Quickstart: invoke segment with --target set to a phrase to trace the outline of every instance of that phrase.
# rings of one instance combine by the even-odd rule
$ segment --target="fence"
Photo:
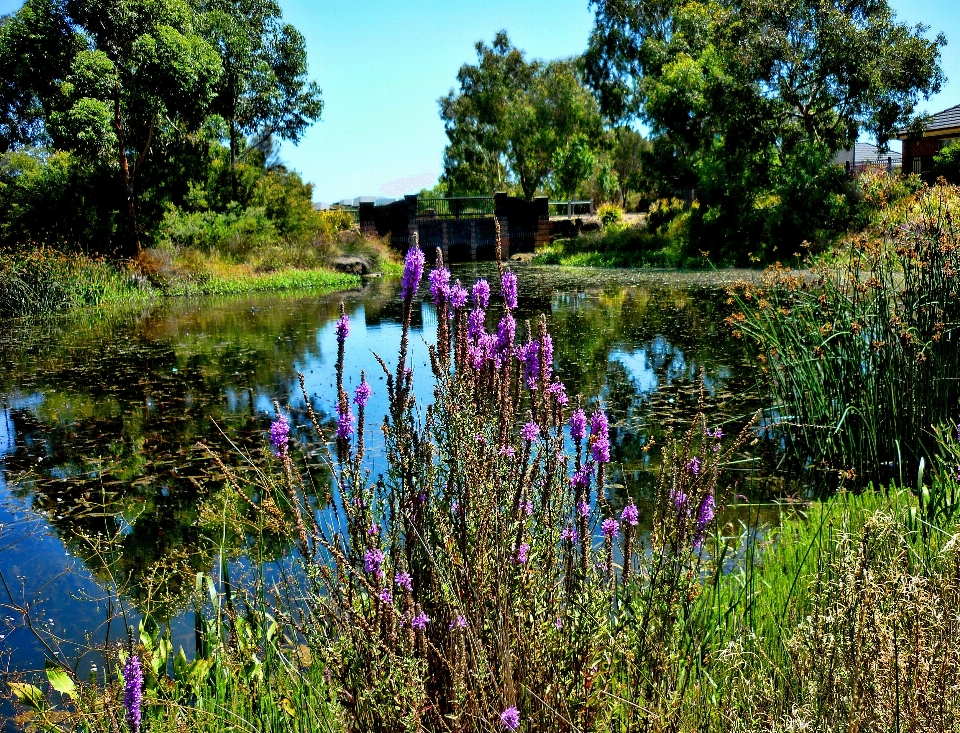
[[[493,217],[495,213],[495,200],[493,196],[479,197],[427,198],[418,198],[417,209],[417,217],[453,218],[451,219]]]
[[[591,215],[594,213],[593,201],[589,200],[570,200],[568,201],[553,201],[549,202],[549,212],[551,216],[564,216],[569,217]]]

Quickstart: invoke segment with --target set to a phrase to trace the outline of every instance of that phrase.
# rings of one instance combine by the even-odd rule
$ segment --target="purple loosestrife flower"
[[[403,571],[395,573],[395,584],[409,591],[412,591],[412,578],[410,574]]]
[[[519,712],[515,706],[510,706],[503,711],[500,717],[502,725],[508,730],[512,731],[516,730],[519,726],[520,721]]]
[[[610,445],[608,439],[604,437],[600,437],[594,441],[591,447],[591,454],[594,460],[599,464],[609,463],[610,459]]]
[[[687,494],[679,490],[671,489],[669,496],[670,499],[679,513],[689,515],[689,508],[688,504],[689,500]]]
[[[338,417],[338,421],[336,433],[337,439],[347,439],[354,433],[353,423],[354,417],[348,405],[345,411],[341,412],[339,405],[337,409]]]
[[[423,275],[423,272],[426,259],[424,254],[420,248],[416,245],[408,249],[405,259],[405,266],[401,283],[401,297],[405,300],[411,297],[416,293]]]
[[[515,337],[516,323],[512,316],[507,313],[500,321],[498,325],[498,330],[495,343],[495,360],[498,368],[502,367],[505,361],[509,356],[513,350],[513,346]]]
[[[374,574],[377,578],[381,578],[383,574],[382,569],[382,565],[385,558],[384,553],[379,549],[373,548],[367,550],[364,555],[364,566],[365,572]]]
[[[458,310],[464,307],[467,301],[468,295],[467,291],[461,284],[458,279],[449,291],[449,301],[452,308]]]
[[[589,516],[591,512],[590,502],[584,500],[577,503],[577,509],[581,517],[585,518]]]
[[[485,333],[484,329],[485,325],[485,310],[476,308],[470,312],[468,319],[468,336],[479,341]]]
[[[393,600],[391,591],[387,588],[383,588],[380,592],[378,596],[381,602],[387,605],[391,605]]]
[[[455,629],[465,629],[467,626],[467,621],[463,615],[458,615],[450,622],[449,629],[451,631]]]
[[[532,442],[536,440],[540,433],[540,428],[538,424],[534,422],[527,422],[521,430],[521,435],[522,439],[528,442]]]
[[[372,537],[379,535],[380,531],[380,527],[376,524],[372,524],[367,531],[367,535]]]
[[[611,517],[604,520],[602,524],[602,531],[605,538],[610,539],[617,538],[619,527],[617,520]]]
[[[439,308],[446,302],[449,296],[449,291],[450,272],[447,268],[433,269],[429,274],[430,290],[435,305]]]
[[[715,516],[715,501],[712,494],[707,494],[702,501],[698,509],[694,537],[694,545],[697,550],[701,545],[706,528]]]
[[[344,313],[337,322],[335,330],[336,336],[338,343],[342,345],[345,341],[349,334],[350,329],[349,324],[349,317]]]
[[[522,503],[522,508],[527,517],[532,516],[533,512],[533,502],[529,499]]]
[[[608,418],[602,408],[597,408],[594,412],[591,418],[591,437],[596,438],[609,438],[609,423]]]
[[[578,409],[570,416],[571,437],[574,441],[579,442],[585,437],[586,431],[587,418],[585,413],[582,409]]]
[[[138,653],[131,652],[124,665],[123,670],[125,692],[123,701],[127,723],[135,733],[140,730],[142,715],[143,681],[143,673]]]
[[[562,629],[563,625],[563,621],[561,617],[557,617],[554,623],[556,629],[558,630]]]
[[[542,344],[542,352],[540,356],[540,365],[545,381],[549,381],[552,375],[553,357],[553,346],[551,334],[545,334]]]
[[[270,435],[271,441],[275,449],[275,456],[281,457],[287,454],[289,441],[289,424],[286,417],[282,415],[270,424]]]
[[[512,272],[508,271],[503,274],[501,282],[501,291],[506,307],[511,310],[516,310],[518,301],[517,282],[517,276]]]
[[[424,630],[430,619],[425,613],[421,611],[418,615],[414,616],[410,623],[412,627],[420,630]]]
[[[566,527],[562,531],[560,537],[561,541],[566,540],[574,544],[578,542],[579,539],[577,529],[569,522]]]
[[[593,472],[593,468],[590,464],[582,466],[578,471],[576,471],[571,479],[571,486],[574,488],[586,488],[589,484],[589,479]]]
[[[692,475],[696,475],[700,472],[701,466],[701,462],[699,457],[695,456],[686,463],[685,467]]]
[[[518,564],[525,564],[528,560],[528,558],[530,547],[529,543],[522,543],[516,551],[515,558],[515,562]]]
[[[636,506],[631,499],[630,503],[624,508],[621,517],[622,521],[632,526],[636,526],[638,524],[639,514]]]
[[[519,361],[523,364],[524,370],[524,376],[530,389],[535,389],[539,368],[539,360],[538,356],[539,348],[539,343],[535,341],[531,341],[516,348],[516,355]]]
[[[365,382],[365,381],[358,385],[355,391],[354,402],[356,404],[361,408],[365,407],[368,400],[372,393],[369,383]]]
[[[489,283],[484,279],[478,279],[472,288],[473,304],[479,309],[485,310],[489,306],[490,288]]]
[[[562,382],[556,381],[548,386],[546,391],[554,396],[557,403],[562,406],[568,405],[569,399],[566,392],[565,386]]]

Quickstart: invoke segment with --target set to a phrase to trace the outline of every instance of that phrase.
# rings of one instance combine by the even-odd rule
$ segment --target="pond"
[[[197,575],[216,569],[225,528],[219,475],[211,450],[233,464],[265,456],[267,432],[276,401],[302,427],[306,422],[297,374],[302,372],[315,409],[331,425],[335,402],[336,322],[341,300],[352,322],[344,373],[352,387],[363,369],[374,390],[366,415],[383,416],[387,401],[376,353],[394,364],[400,337],[399,281],[376,278],[357,291],[326,296],[294,295],[163,301],[142,310],[88,313],[4,323],[0,333],[2,419],[0,423],[0,599],[8,628],[0,628],[0,644],[18,669],[42,668],[44,649],[13,608],[28,608],[47,644],[61,645],[68,658],[80,656],[85,643],[119,639],[124,633],[121,622],[104,620],[123,612],[130,619],[147,610],[171,625],[176,644],[193,653],[191,600]],[[739,430],[761,406],[756,372],[743,347],[722,324],[728,310],[724,286],[744,273],[680,275],[645,271],[572,270],[524,265],[516,268],[520,285],[519,323],[546,312],[555,346],[556,373],[587,405],[600,398],[611,414],[613,492],[642,499],[655,480],[655,445],[671,430],[684,430],[696,411],[702,370],[709,420],[729,435]],[[426,298],[414,308],[412,347],[415,390],[421,400],[432,394],[427,348],[435,333],[436,311]],[[758,468],[771,459],[749,445],[730,476],[732,495],[756,493],[767,475]],[[379,419],[368,419],[365,435],[373,474],[384,464]],[[454,276],[468,285],[478,277],[497,278],[493,265],[454,267]],[[239,536],[228,564],[242,570],[244,540]],[[283,547],[268,547],[265,555],[279,560]]]

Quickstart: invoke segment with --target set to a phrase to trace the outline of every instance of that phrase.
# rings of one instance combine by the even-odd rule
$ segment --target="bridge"
[[[362,231],[376,232],[380,236],[390,236],[391,246],[404,253],[415,233],[421,247],[430,259],[438,248],[442,249],[444,261],[448,263],[495,260],[495,219],[500,223],[502,255],[505,259],[516,253],[532,253],[539,247],[549,244],[551,231],[550,216],[573,216],[593,213],[592,201],[551,202],[544,196],[531,201],[509,196],[505,192],[485,197],[428,198],[410,195],[392,203],[379,206],[361,201],[357,217]]]

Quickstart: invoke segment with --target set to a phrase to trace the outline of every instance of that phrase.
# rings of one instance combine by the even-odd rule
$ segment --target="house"
[[[926,178],[933,178],[934,156],[942,149],[960,141],[960,104],[934,115],[924,123],[922,131],[902,130],[896,133],[897,137],[903,141],[903,171],[916,173]]]
[[[884,150],[873,144],[862,142],[858,142],[852,147],[838,152],[834,158],[833,163],[844,167],[847,172],[852,175],[858,171],[862,171],[867,168],[880,168],[889,171],[901,168],[901,154],[893,150]]]

